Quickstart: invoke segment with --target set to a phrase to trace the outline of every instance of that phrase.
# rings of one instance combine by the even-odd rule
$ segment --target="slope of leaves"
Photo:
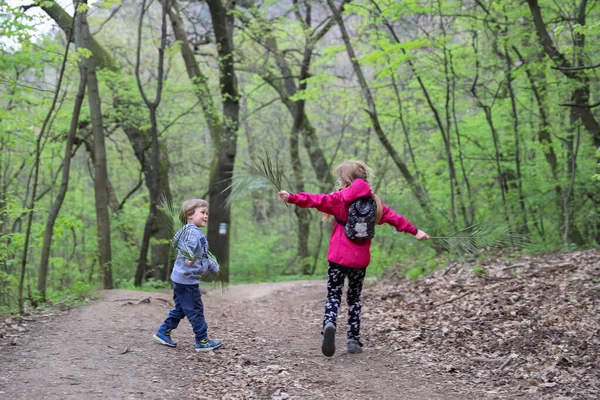
[[[418,281],[388,279],[367,290],[364,297],[366,319],[377,321],[366,326],[368,339],[375,345],[388,346],[419,359],[432,367],[455,375],[457,379],[471,385],[482,385],[493,392],[502,393],[510,392],[535,393],[544,397],[597,398],[600,394],[600,319],[600,250],[589,250],[569,253],[556,252],[539,256],[524,256],[515,262],[496,257],[476,265],[452,265]]]

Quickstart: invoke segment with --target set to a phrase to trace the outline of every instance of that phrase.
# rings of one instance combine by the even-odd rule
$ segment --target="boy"
[[[178,253],[171,276],[174,292],[173,296],[175,307],[169,311],[168,315],[153,337],[157,342],[170,347],[176,347],[176,342],[171,339],[171,330],[176,329],[182,318],[187,317],[193,329],[196,339],[196,352],[209,351],[220,347],[222,343],[218,340],[208,339],[207,328],[203,312],[203,305],[199,288],[200,278],[208,271],[218,275],[219,268],[208,256],[208,241],[199,228],[206,226],[208,219],[208,203],[201,199],[190,199],[183,203],[180,214],[180,221],[186,224],[176,233],[173,239],[173,244]]]

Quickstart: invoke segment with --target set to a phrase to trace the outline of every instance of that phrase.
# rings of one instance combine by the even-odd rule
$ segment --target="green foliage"
[[[586,25],[582,25],[578,23],[572,25],[571,28],[572,32],[576,34],[583,35],[595,34],[600,32],[600,21],[594,23]],[[565,29],[565,25],[558,25],[553,31],[554,36],[559,36],[563,31]]]
[[[424,274],[424,272],[423,268],[419,267],[415,267],[413,268],[412,268],[408,271],[407,276],[410,279],[416,280],[417,279]]]
[[[233,179],[233,183],[225,190],[231,190],[230,194],[226,200],[226,203],[229,207],[233,201],[247,194],[252,191],[266,188],[269,184],[279,191],[283,189],[283,181],[285,180],[284,173],[278,159],[272,157],[266,149],[264,149],[264,157],[258,156],[258,161],[254,164],[247,164],[242,172],[237,172]]]
[[[89,11],[90,7],[88,4],[82,3],[78,5],[76,11],[78,13],[82,13],[80,14],[86,13]]]
[[[477,276],[485,274],[485,269],[483,267],[479,266],[474,266],[472,269],[472,273]]]
[[[113,6],[118,6],[122,5],[122,1],[120,0],[101,0],[94,3],[93,2],[93,6],[102,8],[107,9]]]
[[[433,236],[453,236],[444,243],[419,242],[386,226],[378,228],[372,247],[369,276],[378,276],[391,267],[415,279],[464,252],[484,255],[489,246],[508,245],[501,240],[480,241],[470,233],[466,244],[450,232],[477,232],[468,228],[492,220],[502,235],[527,235],[525,253],[596,245],[600,167],[586,126],[571,123],[571,108],[560,105],[571,99],[577,83],[555,68],[555,62],[543,52],[526,2],[482,0],[468,7],[461,1],[425,2],[418,0],[346,3],[344,14],[354,48],[372,94],[385,138],[424,190],[430,211],[425,212],[374,130],[362,92],[335,28],[315,43],[304,90],[297,90],[285,105],[280,99],[290,85],[300,89],[299,74],[306,43],[328,23],[323,14],[313,12],[310,28],[293,18],[294,12],[306,13],[305,4],[298,2],[294,11],[279,1],[269,0],[254,8],[236,7],[235,52],[241,109],[234,186],[232,221],[230,280],[234,283],[303,278],[297,256],[297,218],[293,207],[282,207],[274,187],[293,191],[295,183],[284,180],[283,171],[291,171],[289,131],[298,123],[304,191],[314,192],[322,190],[311,165],[316,149],[302,129],[312,129],[330,167],[347,158],[363,159],[377,172],[372,185],[385,203]],[[0,177],[0,311],[13,310],[25,235],[23,219],[30,196],[35,143],[52,98],[65,41],[62,31],[36,32],[33,24],[39,20],[0,0]],[[141,152],[151,144],[138,136],[151,125],[134,77],[135,42],[139,4],[108,0],[93,2],[89,20],[96,42],[115,58],[116,70],[98,70],[111,185],[117,204],[126,199],[122,208],[111,212],[113,274],[119,287],[131,289],[150,200],[143,181],[139,190]],[[204,118],[222,120],[217,51],[213,43],[194,50],[209,87],[200,94],[214,103],[214,110],[201,110],[196,86],[190,82],[180,54],[183,43],[176,40],[166,50],[166,77],[158,118],[160,150],[175,203],[206,194],[217,145]],[[54,301],[83,299],[99,280],[93,186],[93,164],[80,141],[73,154],[69,190],[55,228],[48,282],[48,296]],[[60,183],[62,156],[79,75],[76,63],[91,53],[71,52],[59,104],[42,145],[39,191],[25,276],[34,298],[45,220]],[[575,35],[585,35],[584,60],[598,60],[599,7],[588,7],[585,27],[565,20],[562,14],[577,15],[577,11],[565,3],[560,13],[552,1],[539,1],[554,46],[571,60]],[[317,279],[326,277],[329,228],[313,210],[308,244]],[[142,36],[141,78],[147,88],[155,87],[157,38],[150,34]],[[583,244],[564,243],[565,217],[581,236]],[[87,100],[81,113],[79,140],[90,132]],[[589,76],[591,103],[600,88],[593,69],[581,73]],[[307,112],[307,121],[294,121],[289,112],[302,103]],[[141,290],[167,290],[169,284],[149,279]],[[571,176],[569,149],[577,149],[577,171]],[[510,79],[516,99],[517,132],[508,83]],[[572,196],[566,203],[570,212],[564,215],[564,196],[572,181]],[[156,21],[161,8],[154,2],[147,13]],[[507,54],[513,62],[512,72],[507,71]],[[291,68],[284,74],[281,70],[282,60]],[[263,168],[248,173],[247,165]],[[188,30],[198,29],[185,20]],[[538,104],[533,85],[543,103]],[[267,160],[260,149],[269,149]]]
[[[50,305],[61,303],[69,307],[75,305],[84,303],[92,299],[97,298],[97,295],[93,286],[89,284],[79,281],[72,284],[68,290],[54,291],[49,294],[48,299]]]
[[[89,49],[83,48],[82,49],[81,47],[76,49],[76,53],[72,55],[72,58],[74,62],[78,62],[82,60],[83,59],[87,59],[91,57],[92,53]]]
[[[9,48],[20,46],[28,47],[31,40],[33,31],[32,22],[32,17],[22,12],[20,6],[14,6],[5,1],[0,1],[0,37],[4,38],[0,42],[0,52],[6,51]]]
[[[117,288],[128,290],[132,290],[152,292],[164,292],[171,288],[170,282],[162,281],[151,278],[143,282],[141,286],[135,286],[133,278],[127,279],[119,279],[115,280],[115,284]]]
[[[179,40],[178,40],[174,42],[165,50],[165,55],[168,59],[169,58],[176,56],[180,53],[182,44],[183,43]]]
[[[285,249],[284,244],[284,237],[273,233],[265,235],[257,235],[250,237],[243,241],[236,241],[236,245],[232,247],[231,262],[232,282],[248,282],[267,281],[280,278],[284,273],[286,276],[295,270],[293,260],[294,248]]]

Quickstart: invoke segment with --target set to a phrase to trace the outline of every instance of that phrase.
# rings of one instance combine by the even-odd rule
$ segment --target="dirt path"
[[[360,355],[350,355],[345,352],[344,328],[338,332],[337,341],[338,352],[330,359],[320,354],[320,322],[325,293],[325,282],[309,281],[232,286],[225,295],[217,289],[208,290],[203,296],[210,336],[224,340],[223,348],[212,353],[195,354],[192,329],[185,320],[173,336],[180,344],[174,350],[152,342],[153,331],[161,323],[169,308],[170,295],[118,290],[104,292],[102,299],[59,315],[30,322],[25,333],[16,339],[16,345],[3,345],[0,349],[0,398],[13,399],[222,399],[246,398],[269,399],[304,398],[309,399],[485,399],[494,397],[474,387],[465,387],[451,380],[451,375],[438,376],[418,365],[411,364],[400,352],[371,345]],[[377,324],[372,320],[365,320],[363,324]],[[339,321],[341,327],[345,326],[345,317]]]

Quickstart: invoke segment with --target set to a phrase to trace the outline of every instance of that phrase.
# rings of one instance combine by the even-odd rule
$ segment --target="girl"
[[[347,343],[349,353],[361,353],[363,345],[360,341],[360,319],[361,303],[360,299],[366,268],[369,264],[371,240],[351,240],[346,236],[344,226],[336,221],[331,235],[328,256],[328,290],[322,332],[323,336],[322,351],[325,356],[332,357],[335,351],[336,320],[345,278],[347,275],[349,283],[347,294],[348,314]],[[348,221],[348,208],[357,198],[374,197],[377,203],[377,224],[386,223],[395,227],[397,231],[413,234],[418,240],[429,240],[428,234],[416,228],[404,217],[399,215],[379,201],[371,191],[368,181],[372,175],[372,171],[365,163],[358,161],[344,161],[333,170],[333,174],[337,179],[336,191],[330,194],[313,194],[303,193],[291,194],[283,190],[278,193],[281,200],[304,208],[315,208],[334,217],[338,221]]]

